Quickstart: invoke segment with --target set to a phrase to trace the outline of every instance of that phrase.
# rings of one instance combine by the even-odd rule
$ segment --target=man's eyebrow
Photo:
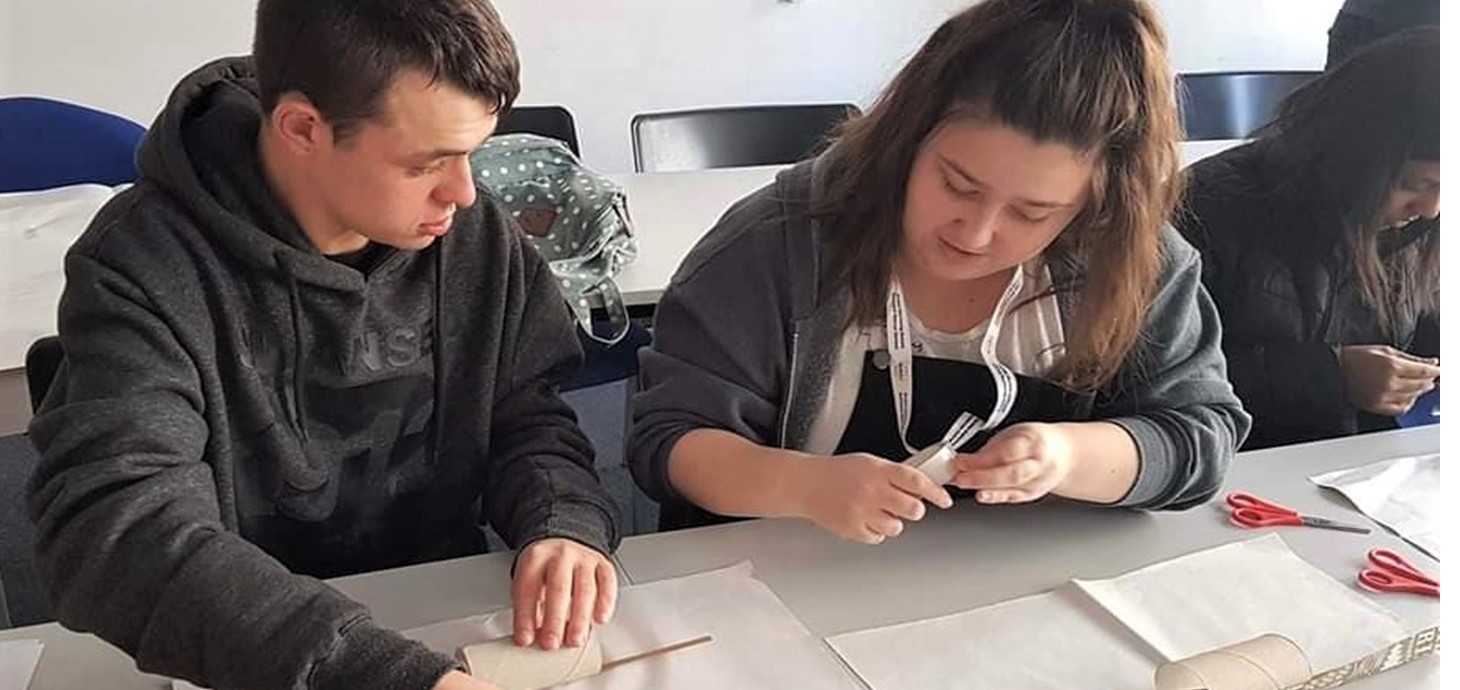
[[[470,153],[472,149],[465,150],[446,148],[440,148],[411,155],[410,158],[420,160],[433,160],[450,157],[466,155]]]

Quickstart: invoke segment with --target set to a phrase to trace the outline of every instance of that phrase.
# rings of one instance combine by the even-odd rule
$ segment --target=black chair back
[[[854,104],[823,104],[819,105],[782,105],[718,108],[641,114],[634,117],[631,126],[636,171],[661,172],[794,163],[812,155],[842,121],[861,113]]]
[[[575,125],[572,115],[565,107],[555,106],[533,106],[511,107],[499,121],[495,134],[514,134],[518,133],[535,134],[563,141],[574,154],[581,157]]]
[[[1282,99],[1321,73],[1314,71],[1267,71],[1181,74],[1178,79],[1179,99],[1187,140],[1246,139],[1257,129],[1271,121]]]

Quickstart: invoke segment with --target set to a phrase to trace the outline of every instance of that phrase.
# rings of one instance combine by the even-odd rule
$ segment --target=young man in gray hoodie
[[[616,577],[607,556],[618,543],[615,508],[593,472],[592,449],[556,389],[582,361],[572,323],[549,270],[499,208],[475,194],[466,154],[488,137],[518,92],[518,64],[512,40],[486,0],[261,0],[253,56],[209,63],[181,81],[140,148],[138,183],[104,208],[66,258],[67,284],[58,319],[66,360],[30,431],[44,458],[28,489],[39,559],[58,620],[72,629],[92,632],[134,656],[140,668],[219,688],[489,688],[454,669],[454,662],[373,623],[367,609],[316,579],[482,552],[486,546],[476,518],[483,514],[519,553],[513,587],[518,644],[581,645],[592,622],[605,623],[613,607]]]

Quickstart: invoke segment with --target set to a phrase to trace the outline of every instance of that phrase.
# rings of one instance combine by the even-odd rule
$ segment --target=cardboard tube
[[[598,674],[603,664],[602,651],[597,634],[591,634],[582,647],[546,651],[536,647],[518,647],[510,636],[487,642],[462,647],[458,650],[457,657],[473,677],[488,681],[505,690],[537,690],[563,684]]]
[[[1310,664],[1297,644],[1282,635],[1267,634],[1256,638],[1162,665],[1157,670],[1155,676],[1155,690],[1281,690],[1308,680],[1312,674]]]

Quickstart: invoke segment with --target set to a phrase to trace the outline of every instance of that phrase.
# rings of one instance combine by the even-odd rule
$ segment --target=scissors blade
[[[1361,534],[1367,534],[1372,533],[1370,529],[1365,527],[1336,521],[1324,518],[1303,516],[1301,519],[1304,526]]]

